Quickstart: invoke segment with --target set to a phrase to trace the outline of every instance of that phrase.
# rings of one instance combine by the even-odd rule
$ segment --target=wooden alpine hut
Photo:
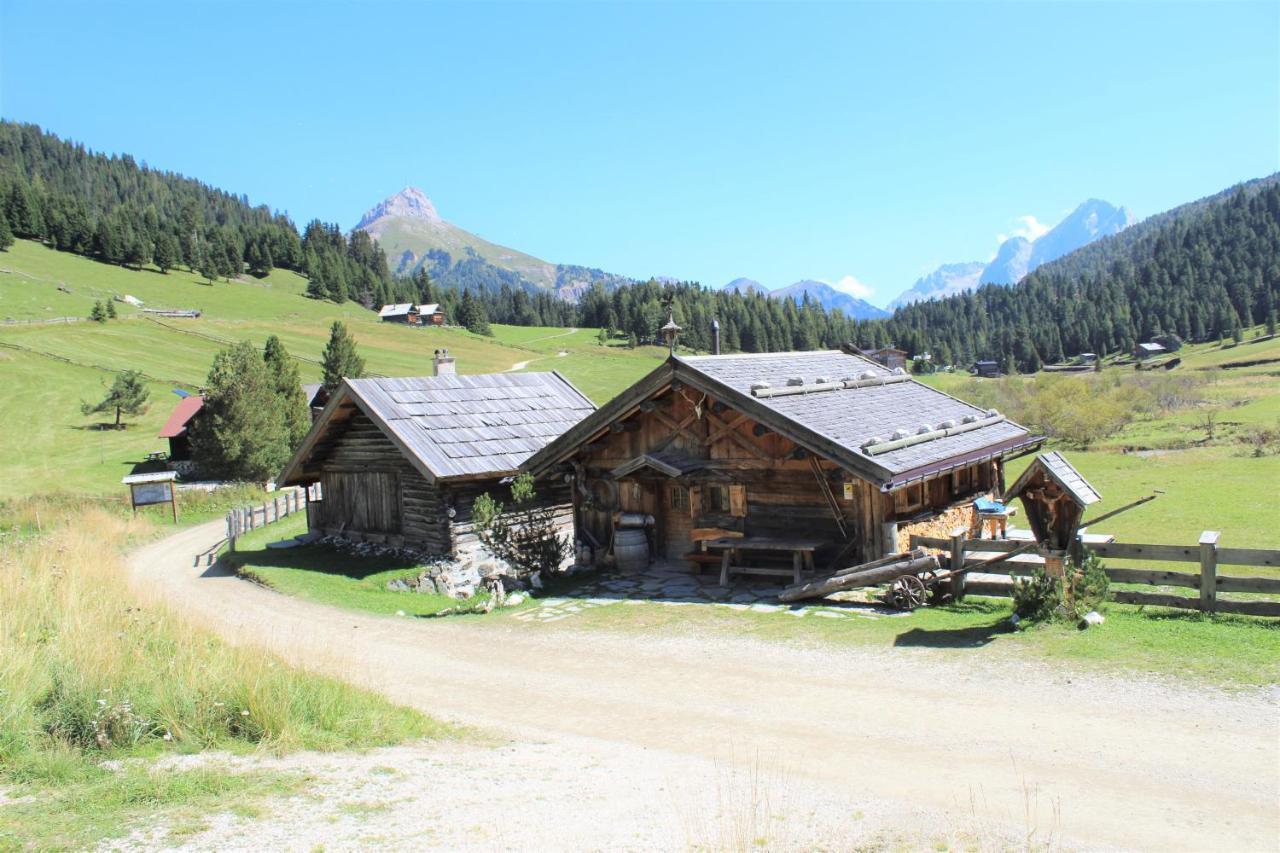
[[[630,552],[643,544],[633,530],[642,518],[652,559],[687,560],[694,567],[719,565],[716,549],[733,551],[733,572],[797,575],[841,562],[849,566],[905,549],[911,532],[943,536],[957,526],[975,527],[974,499],[1002,492],[1004,459],[1033,449],[1041,441],[999,413],[978,408],[918,382],[849,348],[839,351],[670,357],[665,363],[533,455],[522,466],[546,482],[572,481],[577,535],[599,558],[612,556],[621,540]]]
[[[525,459],[596,409],[589,399],[556,372],[453,375],[453,359],[437,354],[437,375],[431,377],[346,379],[334,393],[278,481],[283,485],[320,486],[308,509],[309,526],[323,534],[417,549],[433,554],[462,556],[473,552],[478,544],[472,525],[472,503],[486,491],[505,503],[510,501],[509,482]],[[563,525],[570,526],[569,486],[562,481],[539,486],[538,501],[562,508]]]

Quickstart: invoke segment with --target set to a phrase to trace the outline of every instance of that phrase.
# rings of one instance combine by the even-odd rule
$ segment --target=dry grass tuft
[[[446,733],[446,729],[419,714],[336,680],[292,669],[267,654],[227,646],[206,631],[193,629],[159,602],[141,600],[125,583],[124,549],[155,534],[153,524],[92,504],[31,502],[9,507],[8,523],[0,542],[0,783],[43,786],[82,780],[101,757],[208,748],[332,749],[375,746]]]

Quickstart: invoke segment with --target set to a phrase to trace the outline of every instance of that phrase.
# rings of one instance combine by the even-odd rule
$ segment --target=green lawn
[[[506,345],[524,348],[530,352],[523,370],[534,371],[556,370],[565,376],[597,404],[603,404],[659,365],[669,355],[665,347],[640,346],[630,350],[620,339],[612,341],[606,346],[599,345],[598,329],[564,329],[553,327],[519,327],[494,324],[492,328],[496,339]]]
[[[320,544],[288,549],[268,549],[266,543],[295,536],[306,531],[305,516],[299,514],[259,529],[238,540],[236,553],[226,557],[244,575],[282,593],[294,595],[320,603],[385,615],[427,616],[458,604],[458,600],[442,595],[387,590],[386,583],[391,580],[416,576],[418,570],[415,563],[391,557],[357,557]]]
[[[557,368],[600,402],[647,370],[654,357],[618,349],[601,362],[574,356],[555,358],[551,343],[529,340],[564,331],[500,328],[493,339],[456,329],[416,328],[378,322],[376,315],[350,302],[340,306],[305,298],[303,278],[280,270],[264,280],[207,283],[188,272],[134,271],[59,252],[29,241],[17,241],[8,252],[0,253],[0,318],[36,319],[86,315],[95,300],[128,293],[156,306],[200,307],[206,314],[198,320],[145,319],[135,308],[116,302],[122,318],[104,324],[0,325],[0,376],[5,382],[4,404],[0,406],[0,471],[5,471],[5,496],[14,497],[51,490],[111,495],[121,489],[119,479],[150,451],[166,449],[156,435],[177,400],[170,389],[197,390],[203,382],[215,353],[227,343],[244,339],[260,345],[270,333],[279,335],[300,364],[304,381],[319,380],[319,361],[333,319],[348,323],[372,374],[400,376],[429,374],[433,349],[448,347],[463,373],[502,371],[541,355],[551,356],[527,366],[531,370]],[[80,401],[100,399],[116,371],[139,369],[151,377],[151,409],[120,432],[90,429],[101,417],[85,418],[79,412]],[[568,338],[584,350],[595,333],[585,329]],[[502,339],[508,332],[516,336],[511,347]]]

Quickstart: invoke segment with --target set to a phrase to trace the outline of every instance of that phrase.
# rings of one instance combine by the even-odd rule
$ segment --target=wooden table
[[[794,583],[800,582],[802,569],[814,570],[814,552],[826,542],[822,540],[757,537],[745,537],[741,538],[725,537],[707,542],[708,547],[722,549],[720,580],[720,586],[727,586],[731,573],[736,572],[783,576],[791,575]],[[734,564],[742,552],[753,552],[773,555],[790,553],[792,558],[792,569],[754,567]]]

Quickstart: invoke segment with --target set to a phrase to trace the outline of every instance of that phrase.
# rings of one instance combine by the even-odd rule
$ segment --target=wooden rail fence
[[[230,510],[226,515],[227,539],[231,551],[235,551],[237,537],[248,532],[279,520],[298,511],[305,511],[307,504],[304,489],[293,489],[281,493],[271,500],[260,505]]]
[[[1196,598],[1170,593],[1112,589],[1109,597],[1116,602],[1248,615],[1280,617],[1280,600],[1220,598],[1218,593],[1246,593],[1280,595],[1280,577],[1251,577],[1219,574],[1219,566],[1280,567],[1280,549],[1220,548],[1218,531],[1204,531],[1196,545],[1109,543],[1084,546],[1102,558],[1198,564],[1198,571],[1187,572],[1142,568],[1104,568],[1109,580],[1115,583],[1196,589]],[[945,565],[951,569],[967,568],[998,575],[1029,575],[1035,567],[1035,563],[1010,561],[981,570],[983,559],[971,555],[982,553],[1007,553],[1027,543],[1007,540],[972,540],[959,533],[950,537],[911,536],[910,546],[946,551]],[[984,595],[1010,596],[1011,585],[965,579],[962,592]]]

